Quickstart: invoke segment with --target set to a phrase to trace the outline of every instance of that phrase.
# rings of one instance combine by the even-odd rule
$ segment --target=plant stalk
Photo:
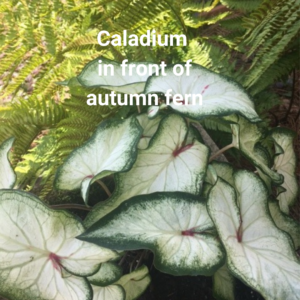
[[[234,143],[233,145],[232,143],[224,147],[211,156],[209,160],[209,163],[217,157],[229,149],[233,147],[234,147]]]
[[[112,195],[112,194],[108,188],[101,180],[97,180],[96,182],[101,186],[109,197]]]

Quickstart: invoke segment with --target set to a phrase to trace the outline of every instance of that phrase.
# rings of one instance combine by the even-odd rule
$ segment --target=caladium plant
[[[139,267],[141,260],[133,272],[123,275],[122,266],[124,251],[141,250],[154,253],[154,266],[161,271],[174,275],[196,275],[213,276],[213,291],[216,299],[235,300],[235,280],[241,280],[268,300],[300,300],[300,264],[296,251],[300,245],[299,235],[300,229],[299,223],[288,216],[289,208],[297,199],[298,189],[295,174],[296,157],[292,146],[293,134],[281,128],[270,130],[261,123],[250,96],[237,84],[200,66],[193,64],[189,76],[175,76],[168,67],[166,76],[156,75],[140,78],[135,73],[132,78],[122,77],[120,64],[102,58],[102,64],[114,64],[117,78],[98,76],[98,59],[87,65],[78,77],[71,80],[88,87],[100,87],[128,93],[165,93],[171,89],[173,93],[187,95],[200,92],[204,98],[201,106],[185,101],[180,105],[162,103],[158,106],[142,107],[142,113],[131,112],[126,118],[108,120],[100,124],[90,139],[81,147],[74,150],[57,171],[55,188],[63,190],[81,190],[82,199],[87,205],[90,186],[98,181],[107,192],[108,198],[92,207],[82,223],[72,215],[63,211],[54,211],[35,197],[24,192],[3,189],[0,193],[0,294],[14,300],[29,298],[45,300],[59,299],[129,300],[138,299],[150,283],[149,271],[146,266]],[[15,178],[7,156],[13,140],[9,139],[0,148],[0,188],[13,188]],[[216,126],[213,134],[207,124],[217,121],[221,124],[226,124],[226,131],[220,133],[229,139],[228,145],[218,148],[212,139],[220,128]],[[230,148],[247,160],[244,171],[238,164],[218,161],[219,155],[225,154],[225,161]],[[113,185],[107,187],[101,179],[109,176],[115,180]]]

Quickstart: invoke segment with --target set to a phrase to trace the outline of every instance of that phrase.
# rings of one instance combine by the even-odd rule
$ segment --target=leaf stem
[[[228,145],[219,150],[210,157],[209,162],[210,162],[223,153],[229,149],[235,146],[234,145],[233,143],[232,143]]]
[[[147,250],[143,250],[137,262],[137,264],[135,268],[135,270],[139,268],[141,265],[145,256],[146,256],[147,252]]]
[[[123,266],[122,265],[126,259],[128,254],[128,252],[127,250],[121,259],[118,264],[119,266]]]
[[[112,194],[108,188],[101,180],[97,180],[96,182],[101,186],[109,197],[112,195]]]
[[[67,204],[62,204],[50,205],[50,208],[55,209],[77,209],[82,210],[91,211],[92,208],[90,207],[85,206],[85,205],[70,203],[65,203]]]

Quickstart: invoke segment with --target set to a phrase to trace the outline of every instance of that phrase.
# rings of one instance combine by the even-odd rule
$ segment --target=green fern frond
[[[23,57],[28,51],[26,47],[25,46],[17,47],[18,48],[11,46],[5,53],[3,57],[1,58],[0,62],[0,74],[3,74],[5,71],[10,70],[11,72],[11,68],[15,67],[19,64]]]
[[[209,41],[205,40],[199,40],[195,39],[190,42],[187,53],[184,59],[186,60],[191,59],[195,63],[199,64],[209,69],[219,73],[223,75],[228,76],[235,79],[235,80],[240,81],[242,76],[242,70],[237,71],[236,66],[236,62],[230,50],[225,50]]]
[[[262,91],[270,85],[284,77],[288,76],[291,72],[298,64],[299,67],[300,57],[299,45],[295,50],[288,53],[281,57],[275,62],[264,72],[260,76],[260,80],[255,82],[248,91],[253,95],[257,95],[256,94]]]
[[[215,24],[229,16],[232,13],[229,11],[225,12],[223,12],[215,16],[214,15],[210,16],[206,15],[198,15],[190,14],[185,16],[184,19],[186,25],[193,28],[197,28],[206,25],[210,25]]]
[[[265,89],[265,90],[262,91],[256,94],[254,98],[256,112],[257,111],[263,118],[267,117],[264,115],[272,108],[276,105],[280,103],[280,99],[279,97],[274,91]]]
[[[256,9],[262,2],[262,0],[221,0],[221,3],[226,6],[232,9],[237,9],[245,11],[252,11]]]
[[[297,0],[290,0],[286,1],[278,0],[272,0],[273,6],[270,8],[270,2],[265,1],[263,5],[256,11],[252,13],[249,17],[245,19],[245,25],[248,29],[244,37],[244,45],[248,45],[251,44],[251,48],[247,52],[248,57],[252,55],[255,51],[255,56],[247,77],[244,82],[244,85],[251,88],[256,82],[260,80],[260,75],[265,73],[277,60],[290,50],[290,46],[300,34],[300,2]]]
[[[231,128],[229,123],[225,121],[220,118],[213,117],[209,117],[201,121],[201,123],[204,127],[205,128],[209,130],[219,131],[224,132],[231,133]]]

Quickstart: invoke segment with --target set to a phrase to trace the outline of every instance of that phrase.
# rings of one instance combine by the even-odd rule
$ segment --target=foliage
[[[165,77],[155,73],[147,79],[132,83],[128,77],[115,84],[117,89],[126,86],[127,92],[135,93],[138,83],[145,84],[144,93],[166,94],[171,89],[173,95],[179,93],[193,94],[200,90],[203,96],[201,105],[185,97],[177,104],[175,97],[148,108],[148,113],[131,113],[122,119],[112,118],[101,123],[84,145],[76,148],[56,171],[55,188],[66,190],[81,190],[83,199],[87,203],[90,186],[98,182],[108,195],[108,199],[100,202],[92,208],[82,224],[76,217],[64,211],[55,211],[30,194],[10,189],[14,185],[15,177],[7,157],[14,140],[9,139],[0,148],[1,167],[0,186],[1,230],[0,241],[3,246],[0,256],[0,293],[14,300],[29,298],[42,299],[71,299],[136,300],[150,284],[149,270],[144,266],[122,276],[122,269],[113,261],[121,259],[125,250],[151,250],[154,254],[154,264],[157,269],[173,275],[197,275],[214,276],[214,295],[219,299],[234,299],[235,278],[240,279],[267,299],[299,299],[300,264],[296,253],[299,243],[300,224],[286,216],[298,193],[294,174],[296,160],[292,145],[293,133],[277,128],[271,131],[261,123],[250,97],[240,85],[229,79],[192,63],[189,76],[182,75],[176,77],[169,71]],[[206,136],[195,129],[206,123],[208,127],[227,132],[233,140],[230,144],[214,153]],[[249,169],[237,170],[235,163],[220,162],[215,159],[232,147],[249,160]],[[96,79],[93,69],[88,68],[78,76],[82,82]],[[77,77],[65,82],[75,94],[82,91]],[[112,194],[102,180],[114,173],[115,188]],[[107,82],[100,80],[93,88],[100,90]],[[45,135],[40,143],[46,145],[51,135]],[[228,98],[234,102],[234,109],[228,105]]]
[[[41,195],[46,195],[49,191],[53,182],[54,172],[64,156],[87,139],[98,124],[112,112],[108,109],[92,110],[86,107],[85,103],[74,96],[70,98],[69,91],[63,86],[56,84],[63,79],[74,76],[88,60],[99,55],[104,49],[99,46],[95,37],[97,33],[96,26],[91,24],[99,19],[102,13],[97,0],[84,3],[80,1],[20,1],[6,0],[1,2],[0,11],[2,22],[0,27],[1,35],[1,80],[2,84],[0,94],[2,100],[10,99],[10,104],[0,108],[0,142],[11,136],[16,138],[13,154],[13,164],[18,165],[17,172],[21,174],[19,184],[31,189],[37,181],[39,176],[42,178],[41,187]],[[38,142],[39,138],[47,134],[51,135],[46,142]],[[42,149],[33,149],[29,155],[22,157],[31,147],[36,145]],[[78,132],[77,139],[74,144],[74,132]],[[33,161],[36,167],[35,172],[31,168]],[[41,159],[41,151],[47,159]],[[78,119],[78,112],[82,113]],[[45,144],[49,147],[47,152]],[[56,151],[51,151],[54,146]]]
[[[119,1],[95,0],[84,3],[78,0],[62,1],[22,1],[6,0],[1,2],[0,13],[3,20],[1,27],[1,77],[2,85],[1,100],[10,99],[12,104],[0,108],[0,143],[13,135],[16,139],[13,155],[13,164],[17,166],[19,186],[31,190],[38,184],[41,197],[46,197],[52,186],[56,169],[74,148],[83,144],[102,120],[111,116],[125,116],[129,110],[118,113],[118,107],[87,107],[85,102],[87,93],[96,92],[75,82],[72,87],[66,88],[65,84],[57,85],[62,79],[74,77],[86,62],[101,55],[119,62],[125,58],[131,61],[159,63],[164,59],[168,64],[189,59],[211,70],[232,78],[247,88],[254,98],[258,113],[262,112],[278,103],[277,97],[269,91],[269,86],[275,81],[285,77],[296,66],[299,56],[297,35],[298,25],[297,16],[299,4],[296,0],[286,2],[277,0],[267,1],[166,1],[151,0],[147,2],[123,0]],[[121,34],[124,29],[139,36],[154,28],[160,34],[178,33],[187,35],[189,43],[186,47],[161,47],[99,46],[96,37],[100,27],[112,34]],[[46,141],[39,139],[46,134],[51,136]],[[267,38],[269,42],[264,47],[260,47]],[[276,24],[278,18],[283,26]],[[96,93],[105,93],[102,89]],[[280,47],[273,46],[280,42]],[[35,172],[30,168],[35,165]],[[267,9],[271,4],[272,10]]]
[[[299,299],[300,266],[295,251],[299,246],[299,224],[287,216],[298,195],[298,187],[295,175],[296,158],[292,145],[294,133],[277,128],[271,131],[263,124],[258,123],[263,112],[278,103],[278,98],[269,88],[274,82],[285,78],[299,63],[299,0],[255,0],[187,1],[95,0],[84,2],[77,0],[27,1],[3,0],[0,5],[0,48],[2,53],[0,57],[0,102],[10,99],[10,103],[0,107],[0,162],[1,244],[5,245],[0,254],[0,294],[15,300],[27,298],[42,299],[131,300],[139,298],[150,282],[149,270],[144,266],[122,276],[123,271],[113,260],[121,258],[114,250],[150,249],[155,255],[154,264],[161,271],[176,275],[205,275],[214,277],[214,294],[219,299],[234,299],[235,277],[243,281],[268,299]],[[160,105],[150,107],[138,106],[142,113],[136,114],[135,107],[86,105],[87,94],[105,95],[108,89],[120,93],[165,94],[170,88],[173,93],[202,94],[202,107],[188,103],[166,105],[164,97],[160,98]],[[86,205],[92,184],[98,184],[108,193],[108,199],[95,205],[82,224],[75,216],[63,211],[55,211],[28,193],[6,189],[16,188],[34,191],[43,199],[53,190],[53,182],[59,190],[80,190]],[[185,34],[188,38],[188,46],[166,47],[99,46],[96,39],[99,28],[120,35],[124,29],[139,36],[152,29],[158,34]],[[158,64],[164,60],[168,65],[166,77],[160,75],[123,77],[118,66],[123,59],[128,59],[129,63]],[[215,160],[220,154],[233,148],[236,155],[246,157],[250,170],[237,170],[238,164],[221,163]],[[172,74],[170,64],[193,60],[192,73],[189,77],[177,77]],[[98,59],[115,65],[116,76],[97,76]],[[225,147],[215,153],[205,129],[217,143],[220,138]],[[103,182],[113,174],[114,183],[108,188]]]

